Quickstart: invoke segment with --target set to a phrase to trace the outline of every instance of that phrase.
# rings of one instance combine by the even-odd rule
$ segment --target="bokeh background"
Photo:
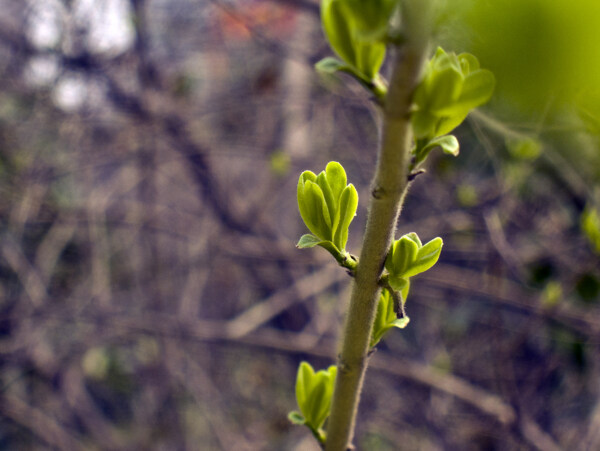
[[[295,370],[302,359],[321,369],[335,362],[336,343],[348,297],[350,278],[320,249],[297,251],[293,245],[305,230],[296,208],[296,182],[301,170],[321,171],[329,160],[341,161],[363,200],[351,229],[349,249],[358,254],[377,143],[377,115],[367,95],[350,78],[323,78],[312,69],[315,62],[331,54],[320,29],[317,0],[0,0],[0,448],[10,450],[317,450],[308,431],[287,422],[287,412],[294,409]],[[390,332],[371,359],[354,443],[359,450],[600,450],[600,144],[600,54],[600,6],[591,1],[542,0],[481,2],[442,2],[436,42],[449,50],[474,52],[498,77],[495,97],[456,131],[462,146],[459,158],[431,155],[427,173],[414,181],[398,227],[399,233],[416,231],[425,241],[440,235],[446,244],[437,267],[415,279],[406,309],[412,321],[406,330]]]

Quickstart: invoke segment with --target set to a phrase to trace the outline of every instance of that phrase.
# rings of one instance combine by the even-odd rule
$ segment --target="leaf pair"
[[[358,202],[358,195],[353,185],[346,185],[347,180],[344,168],[338,162],[330,162],[318,176],[310,171],[304,171],[300,176],[297,189],[297,196],[299,209],[302,219],[313,235],[303,235],[296,246],[300,248],[308,248],[320,245],[329,251],[339,261],[343,256],[348,237],[348,228],[356,213]]]
[[[393,243],[386,259],[385,266],[389,274],[389,284],[393,290],[402,292],[403,298],[404,302],[408,294],[409,278],[430,269],[437,261],[439,257],[443,243],[442,239],[438,237],[423,245],[416,233],[412,232],[403,236],[398,240]]]
[[[321,5],[321,18],[323,27],[331,47],[343,61],[327,58],[318,63],[317,68],[328,73],[339,71],[347,72],[368,85],[380,84],[378,74],[385,57],[385,39],[387,34],[389,21],[398,4],[398,0],[324,0]]]
[[[406,327],[410,320],[407,316],[398,317],[398,306],[396,306],[392,295],[389,290],[383,288],[378,302],[376,316],[373,327],[370,343],[370,348],[374,348],[388,331],[394,327],[402,329]]]
[[[331,366],[326,370],[321,370],[316,373],[308,362],[302,361],[298,370],[296,382],[296,398],[300,412],[294,411],[289,413],[288,417],[294,424],[305,425],[310,428],[314,435],[321,443],[325,443],[325,434],[322,427],[330,412],[331,403],[337,371],[337,366]]]
[[[416,139],[430,141],[435,138],[449,133],[463,121],[471,110],[488,101],[492,94],[495,84],[495,78],[489,70],[481,69],[477,58],[470,54],[464,53],[457,55],[453,53],[446,53],[442,48],[438,48],[435,55],[426,65],[423,78],[414,95],[415,110],[412,115],[412,125]]]

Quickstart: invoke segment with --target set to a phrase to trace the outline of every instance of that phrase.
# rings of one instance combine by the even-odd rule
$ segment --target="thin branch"
[[[232,338],[240,338],[257,329],[275,316],[289,308],[294,303],[301,302],[323,291],[347,278],[343,271],[335,265],[329,265],[318,270],[314,273],[297,281],[291,286],[277,292],[271,296],[254,305],[227,322],[227,335]]]
[[[52,447],[60,450],[71,451],[89,449],[71,433],[62,426],[39,409],[31,406],[20,399],[12,395],[4,394],[0,402],[2,407],[2,415],[7,417],[18,424],[30,430],[35,436]]]
[[[370,338],[379,289],[378,283],[388,249],[393,238],[396,224],[408,185],[408,169],[412,137],[410,127],[410,118],[413,93],[419,81],[423,64],[428,52],[430,11],[429,2],[405,2],[403,16],[407,42],[394,54],[393,70],[389,91],[384,107],[382,133],[375,176],[373,180],[368,219],[344,332],[330,416],[328,421],[326,451],[345,451],[351,447],[359,399],[366,370]]]

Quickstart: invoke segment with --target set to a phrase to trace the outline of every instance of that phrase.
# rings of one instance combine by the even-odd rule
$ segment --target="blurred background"
[[[296,208],[296,182],[301,170],[321,171],[330,159],[342,162],[362,201],[352,227],[348,250],[358,254],[377,143],[377,117],[367,95],[349,78],[323,78],[311,68],[330,52],[320,29],[317,0],[0,0],[0,448],[10,450],[317,450],[309,431],[290,424],[285,415],[295,408],[294,378],[301,359],[321,369],[335,362],[336,342],[348,298],[350,279],[322,249],[298,251],[293,247],[305,230]],[[432,154],[427,173],[414,181],[398,226],[399,234],[416,231],[425,241],[440,235],[446,243],[438,266],[414,280],[406,310],[412,321],[406,330],[390,332],[371,360],[354,443],[359,450],[600,450],[600,88],[600,6],[591,1],[542,0],[482,2],[443,2],[436,41],[448,50],[473,52],[498,77],[495,97],[456,131],[462,150],[458,158]]]

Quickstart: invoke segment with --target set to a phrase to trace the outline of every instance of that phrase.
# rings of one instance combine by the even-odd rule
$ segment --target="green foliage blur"
[[[511,104],[532,115],[549,107],[554,110],[576,106],[578,101],[593,92],[597,93],[600,76],[600,3],[593,0],[570,1],[566,0],[497,0],[493,2],[470,0],[461,0],[457,2],[447,2],[444,18],[447,22],[441,35],[443,41],[451,40],[461,52],[466,50],[476,55],[484,67],[488,67],[495,75],[498,81],[496,98],[499,104]]]
[[[439,19],[436,39],[450,50],[467,51],[477,56],[482,66],[491,70],[496,78],[496,85],[493,97],[478,114],[479,124],[493,135],[505,141],[505,176],[512,181],[519,179],[522,186],[534,182],[527,167],[554,172],[577,205],[578,215],[583,214],[583,207],[588,204],[595,208],[600,207],[600,198],[594,187],[600,183],[600,33],[600,2],[592,0],[571,1],[563,0],[502,0],[492,1],[460,0],[455,2],[440,2],[443,6]]]

